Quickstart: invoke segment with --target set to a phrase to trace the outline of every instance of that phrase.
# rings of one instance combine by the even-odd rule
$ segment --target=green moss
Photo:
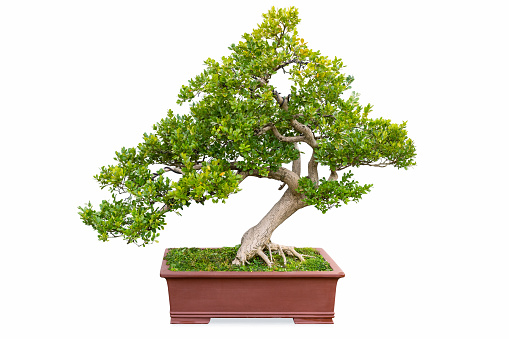
[[[224,247],[215,249],[185,248],[180,248],[170,249],[165,258],[171,271],[330,271],[332,270],[328,262],[313,248],[295,248],[296,251],[306,256],[304,263],[292,256],[286,255],[287,262],[286,267],[283,264],[283,258],[279,255],[273,252],[273,265],[270,269],[265,262],[258,256],[251,259],[249,264],[242,266],[238,266],[230,265],[235,256],[240,245],[233,247]],[[267,250],[265,255],[269,256]]]

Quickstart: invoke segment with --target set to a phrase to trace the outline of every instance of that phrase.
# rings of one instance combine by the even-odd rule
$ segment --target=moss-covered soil
[[[240,245],[233,247],[225,247],[213,249],[209,248],[205,249],[195,248],[178,248],[170,249],[165,258],[171,271],[330,271],[332,270],[328,262],[313,248],[295,248],[295,250],[305,256],[305,261],[301,262],[299,259],[289,255],[286,255],[287,262],[285,267],[283,257],[274,252],[272,253],[273,261],[273,265],[269,268],[265,262],[261,258],[257,256],[248,261],[251,263],[244,266],[238,266],[230,265],[235,256]],[[265,254],[269,257],[268,250]]]

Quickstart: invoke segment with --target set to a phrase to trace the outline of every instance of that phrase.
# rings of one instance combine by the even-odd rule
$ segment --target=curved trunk
[[[302,196],[295,194],[289,189],[287,189],[281,198],[263,218],[259,223],[245,232],[242,238],[240,247],[232,264],[237,265],[243,265],[245,262],[261,252],[264,248],[270,244],[270,239],[275,229],[294,213],[306,205],[302,200]]]

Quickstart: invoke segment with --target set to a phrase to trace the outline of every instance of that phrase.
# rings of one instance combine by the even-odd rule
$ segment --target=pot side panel
[[[327,278],[295,278],[291,279],[283,278],[253,278],[245,279],[241,278],[229,279],[217,278],[213,279],[175,278],[166,278],[168,286],[171,313],[223,313],[248,312],[252,314],[259,313],[267,314],[284,312],[296,313],[325,312],[333,314],[336,288],[338,278]]]

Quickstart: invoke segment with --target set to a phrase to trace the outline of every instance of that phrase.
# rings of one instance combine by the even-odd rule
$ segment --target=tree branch
[[[290,95],[289,95],[285,97],[281,96],[279,92],[277,92],[274,88],[273,93],[274,97],[276,101],[284,111],[288,111],[288,105],[290,97]]]
[[[275,71],[276,71],[292,63],[296,63],[302,65],[306,65],[310,62],[308,61],[303,61],[296,59],[292,59],[290,60],[285,62],[277,66],[274,70]]]
[[[183,173],[180,168],[176,167],[174,168],[168,167],[166,167],[164,168],[165,172],[171,171],[178,174],[183,174]]]
[[[312,129],[307,126],[301,123],[294,118],[290,120],[290,123],[293,128],[297,131],[303,134],[305,138],[305,142],[313,148],[319,147],[318,146],[318,144],[315,138]]]
[[[311,182],[317,183],[318,181],[318,164],[315,159],[315,152],[313,148],[313,152],[310,159],[308,163],[308,177],[313,181]]]
[[[265,126],[254,135],[261,135],[270,130],[278,140],[285,142],[293,142],[291,143],[301,142],[305,141],[305,136],[301,136],[287,137],[280,134],[276,127],[272,124],[272,123]]]
[[[258,170],[253,170],[251,173],[245,172],[238,173],[244,176],[252,176],[262,178],[267,178],[274,179],[280,181],[286,184],[291,191],[295,193],[298,187],[298,181],[300,176],[293,172],[281,166],[277,171],[269,171],[268,176],[262,176]]]
[[[300,177],[301,171],[301,156],[299,153],[299,158],[294,160],[292,163],[292,171]],[[282,190],[286,185],[286,183],[283,183],[278,189],[278,190]],[[296,143],[294,143],[294,147],[299,151],[298,144]]]
[[[173,168],[166,166],[165,168],[164,166],[164,171],[167,172],[171,171],[172,172],[179,174],[183,174],[183,173],[180,168],[177,167]],[[152,179],[158,178],[157,177],[161,174],[156,173],[152,173]]]
[[[337,181],[338,179],[338,175],[335,169],[336,168],[331,168],[331,173],[328,179],[328,181]]]
[[[298,140],[305,142],[313,148],[318,147],[318,144],[311,129],[307,126],[301,123],[294,118],[290,120],[290,125],[298,132],[302,134],[299,138],[303,137],[303,140]],[[273,94],[276,101],[280,106],[281,109],[288,111],[288,106],[290,98],[290,95],[284,97],[279,94],[275,89]]]
[[[300,178],[300,176],[293,172],[283,167],[280,167],[276,172],[270,171],[268,177],[271,178],[282,181],[287,184],[288,188],[293,192],[297,192],[296,191],[298,187],[298,181]]]
[[[260,78],[253,76],[253,78],[257,80],[259,83],[260,84],[256,87],[258,88],[268,84],[268,79],[267,79],[264,77]]]
[[[360,165],[366,165],[374,167],[387,167],[387,166],[396,164],[397,161],[395,160],[389,161],[385,160],[378,163],[364,162],[360,162]]]
[[[305,136],[286,137],[280,134],[276,127],[273,124],[272,126],[272,131],[278,140],[286,142],[293,142],[293,143],[305,141]]]
[[[301,170],[301,157],[298,145],[297,143],[294,143],[294,146],[299,153],[299,158],[293,161],[292,166],[292,172],[296,173],[300,178]]]

